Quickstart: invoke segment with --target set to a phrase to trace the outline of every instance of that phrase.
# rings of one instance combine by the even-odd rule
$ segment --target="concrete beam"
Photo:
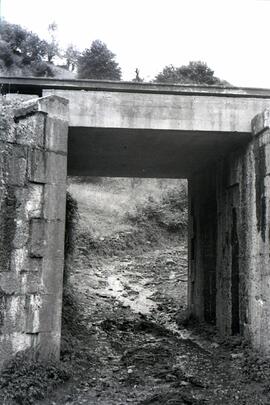
[[[244,133],[251,132],[251,123],[252,118],[266,108],[270,108],[270,94],[267,98],[243,97],[228,93],[222,97],[222,93],[210,95],[196,92],[183,94],[177,93],[166,94],[162,93],[107,91],[93,90],[87,91],[51,89],[43,91],[43,95],[57,95],[68,99],[70,107],[69,126],[74,127],[124,128],[131,129],[147,129],[193,131],[229,132]]]
[[[70,126],[118,128],[188,130],[205,131],[219,131],[250,132],[250,122],[253,117],[270,106],[270,89],[259,89],[216,86],[186,85],[150,83],[141,83],[106,81],[82,80],[68,80],[40,78],[1,77],[0,82],[2,93],[10,92],[46,95],[54,93],[69,99],[70,103]]]

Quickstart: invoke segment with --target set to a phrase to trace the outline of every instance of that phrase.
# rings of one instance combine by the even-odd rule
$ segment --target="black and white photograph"
[[[270,405],[270,0],[0,0],[0,405]]]

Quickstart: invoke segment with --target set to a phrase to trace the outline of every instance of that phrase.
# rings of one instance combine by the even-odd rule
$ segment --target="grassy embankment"
[[[110,256],[138,248],[144,250],[156,244],[166,245],[171,243],[175,244],[186,235],[187,220],[187,184],[184,180],[128,179],[104,179],[100,183],[85,183],[71,182],[69,190],[73,197],[77,200],[80,217],[78,230],[79,238],[77,243],[80,250],[85,250],[88,254],[90,249],[94,254]]]

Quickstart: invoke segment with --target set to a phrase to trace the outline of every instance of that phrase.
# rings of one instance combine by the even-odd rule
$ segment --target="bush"
[[[54,75],[53,71],[49,64],[47,62],[43,61],[34,61],[36,62],[31,62],[30,67],[30,69],[32,73],[35,77],[53,77]]]
[[[0,375],[0,403],[5,404],[9,404],[14,403],[22,405],[26,405],[35,404],[37,400],[45,399],[46,395],[58,386],[68,380],[72,374],[63,364],[54,362],[43,362],[31,359],[28,352],[19,352],[12,361],[7,364],[3,369]]]
[[[154,223],[170,232],[179,232],[177,231],[185,232],[187,225],[187,205],[188,207],[187,198],[187,189],[185,185],[181,187],[172,189],[165,193],[160,200],[156,200],[151,196],[149,196],[146,203],[137,205],[136,208],[135,213],[129,213],[127,218],[131,221],[140,224],[144,224],[148,221],[156,222]]]

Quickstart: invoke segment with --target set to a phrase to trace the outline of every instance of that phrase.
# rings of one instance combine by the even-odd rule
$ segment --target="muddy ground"
[[[270,404],[270,399],[267,369],[264,364],[257,364],[258,360],[252,357],[247,346],[237,337],[226,341],[218,336],[213,328],[186,322],[187,269],[186,242],[183,240],[169,246],[149,243],[127,252],[123,251],[108,257],[93,254],[82,245],[76,256],[66,295],[65,304],[62,358],[66,363],[72,365],[73,376],[71,380],[52,395],[49,400],[41,402],[46,405],[65,404],[73,405],[86,404],[118,405],[131,404],[152,405],[209,404]]]
[[[137,181],[135,185],[124,179],[116,180],[109,179],[95,184],[84,184],[72,183],[70,189],[78,202],[80,215],[74,254],[67,260],[68,281],[65,287],[61,360],[71,376],[70,380],[59,388],[46,400],[38,403],[45,405],[75,405],[84,404],[121,405],[132,404],[136,405],[227,404],[251,405],[270,404],[270,363],[251,351],[246,343],[238,336],[225,339],[218,335],[213,325],[206,325],[187,319],[187,246],[186,242],[187,224],[187,186],[181,181],[164,182],[159,180]]]

